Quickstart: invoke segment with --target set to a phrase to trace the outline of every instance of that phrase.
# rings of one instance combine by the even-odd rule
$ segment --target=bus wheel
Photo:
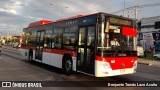
[[[65,57],[65,59],[63,65],[63,70],[65,74],[70,75],[72,72],[72,59],[69,57]]]

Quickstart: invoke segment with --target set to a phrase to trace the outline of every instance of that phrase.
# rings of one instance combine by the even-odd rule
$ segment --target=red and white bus
[[[38,22],[32,23],[26,28],[23,29],[21,53],[26,59],[40,62],[56,67],[63,69],[66,74],[70,74],[73,71],[84,73],[90,75],[97,77],[104,77],[120,75],[129,74],[135,73],[137,68],[137,57],[136,44],[137,46],[136,39],[136,24],[134,20],[127,18],[100,12],[101,13],[97,13],[89,15],[80,15],[62,19],[55,21],[42,20]],[[111,45],[111,41],[116,37],[119,44],[116,46]]]

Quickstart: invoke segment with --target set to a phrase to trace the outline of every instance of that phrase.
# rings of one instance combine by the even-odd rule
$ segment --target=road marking
[[[45,80],[46,81],[54,81],[56,79],[52,76],[48,76]]]
[[[154,80],[158,81],[156,80],[160,80],[158,75],[149,74],[149,73],[138,72],[135,74],[133,74],[133,76],[137,76],[138,77],[150,79]]]

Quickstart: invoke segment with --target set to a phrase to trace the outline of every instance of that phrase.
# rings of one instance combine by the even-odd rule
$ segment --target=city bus
[[[100,12],[95,14],[85,15],[79,15],[67,18],[60,19],[55,21],[43,20],[36,22],[30,23],[29,26],[23,29],[22,40],[21,51],[21,55],[26,59],[30,61],[35,61],[50,65],[59,68],[63,70],[65,74],[69,75],[73,72],[78,72],[97,77],[104,77],[122,75],[135,73],[137,68],[137,39],[136,37],[137,33],[136,24],[134,20],[132,19],[120,16],[108,14],[106,13]],[[119,44],[118,46],[111,45],[111,41],[116,38]]]

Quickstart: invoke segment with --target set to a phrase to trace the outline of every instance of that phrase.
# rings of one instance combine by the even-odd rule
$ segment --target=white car
[[[142,46],[137,46],[137,56],[140,57],[144,57],[144,50]]]
[[[18,48],[18,42],[14,43],[13,47],[16,48]]]
[[[154,59],[159,60],[160,58],[160,53],[157,53],[153,55],[153,57]]]

